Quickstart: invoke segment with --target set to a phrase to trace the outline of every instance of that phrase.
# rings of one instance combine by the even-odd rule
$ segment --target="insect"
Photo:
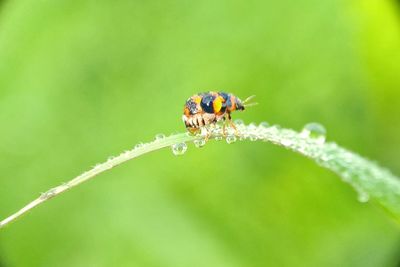
[[[237,110],[241,111],[250,106],[258,104],[256,103],[249,103],[247,102],[255,96],[251,96],[242,102],[238,97],[230,93],[209,91],[211,92],[200,93],[192,96],[186,101],[182,118],[188,131],[192,133],[198,132],[203,126],[207,126],[215,124],[220,121],[228,122],[237,132],[237,130],[231,119],[231,113]],[[225,135],[226,122],[223,125],[223,134]]]

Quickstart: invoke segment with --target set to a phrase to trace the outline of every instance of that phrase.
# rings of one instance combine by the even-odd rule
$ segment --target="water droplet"
[[[49,199],[55,196],[57,191],[57,189],[55,188],[53,188],[44,193],[41,193],[40,198],[41,199]]]
[[[234,122],[235,125],[238,126],[244,125],[244,121],[240,119],[236,119]]]
[[[186,143],[177,143],[179,144],[175,144],[171,146],[173,154],[177,156],[179,155],[183,155],[186,151],[187,150],[187,146]]]
[[[226,141],[228,144],[232,144],[232,143],[236,142],[237,139],[235,135],[229,135],[227,136],[226,137]]]
[[[258,139],[257,135],[251,134],[249,137],[250,141],[257,141]]]
[[[319,143],[321,144],[325,142],[326,134],[326,130],[323,125],[322,125],[318,123],[309,123],[304,126],[302,131],[301,134],[302,137],[309,137],[314,139]]]
[[[348,184],[351,180],[351,176],[352,178],[351,172],[347,171],[345,171],[341,174],[343,175],[341,176],[343,181],[346,182],[348,182]]]
[[[144,144],[143,143],[139,143],[137,144],[136,144],[134,148],[137,149],[141,148],[141,146],[142,148]]]
[[[194,145],[198,148],[200,148],[202,147],[206,144],[206,140],[204,139],[197,139],[193,141]]]
[[[359,185],[350,181],[349,181],[350,183],[353,187],[357,193],[357,199],[358,201],[363,203],[368,202],[370,197],[368,193]]]
[[[156,140],[161,140],[165,138],[165,135],[161,133],[159,135],[158,133],[155,137]]]
[[[225,131],[225,134],[228,135],[235,135],[236,131],[235,129],[231,127],[227,127]]]
[[[370,197],[369,198],[369,194],[363,191],[359,190],[358,193],[358,198],[357,196],[358,201],[363,203],[368,202]]]
[[[249,124],[248,128],[251,130],[255,130],[257,127],[257,125],[253,122]]]
[[[223,139],[223,136],[219,135],[217,136],[215,136],[215,140],[220,141]]]
[[[220,134],[221,130],[221,127],[217,126],[216,126],[211,129],[210,130],[210,134],[215,136]]]
[[[208,135],[209,135],[209,131],[206,127],[202,127],[201,129],[200,127],[200,135],[204,137]]]
[[[263,128],[268,128],[270,126],[268,122],[262,122],[258,125]]]
[[[282,145],[287,147],[292,145],[293,141],[292,143],[292,140],[288,139],[284,139],[281,141]]]
[[[281,128],[281,126],[277,124],[273,125],[269,128],[274,131],[282,129]]]

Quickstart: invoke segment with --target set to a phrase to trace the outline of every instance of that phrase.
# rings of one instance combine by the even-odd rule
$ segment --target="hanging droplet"
[[[318,123],[309,123],[304,126],[302,131],[301,134],[302,137],[309,137],[316,140],[317,142],[321,144],[325,142],[326,136],[326,130],[324,126]]]
[[[352,183],[350,182],[357,193],[357,199],[358,201],[363,203],[368,202],[370,197],[368,193],[362,188],[357,184]]]
[[[249,136],[249,140],[252,141],[257,141],[258,139],[257,135],[256,134],[252,134]]]
[[[350,171],[344,171],[341,175],[341,177],[344,182],[348,182],[348,184],[351,180],[352,175]]]
[[[361,191],[358,192],[358,198],[357,196],[358,201],[364,203],[369,201],[369,197],[370,198],[368,193]]]
[[[220,141],[224,138],[223,137],[222,135],[217,135],[219,136],[215,136],[215,140]]]
[[[204,139],[197,139],[193,141],[194,145],[198,148],[200,148],[202,147],[206,144],[206,140]]]
[[[156,140],[161,140],[165,138],[165,134],[159,133],[161,134],[157,134],[155,137]]]
[[[226,137],[226,141],[228,144],[232,144],[232,143],[236,142],[237,139],[235,135],[229,135],[227,136]]]
[[[182,155],[186,152],[187,148],[187,147],[186,143],[177,143],[179,144],[175,144],[171,146],[172,151],[174,155],[179,156],[177,155]]]

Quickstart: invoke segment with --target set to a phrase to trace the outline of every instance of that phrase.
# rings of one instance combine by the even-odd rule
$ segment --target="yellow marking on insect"
[[[200,103],[202,99],[202,97],[198,96],[194,96],[193,99],[195,103],[200,104]]]
[[[222,106],[222,100],[223,98],[219,96],[218,97],[214,99],[213,104],[213,109],[215,113],[217,113],[221,110]]]

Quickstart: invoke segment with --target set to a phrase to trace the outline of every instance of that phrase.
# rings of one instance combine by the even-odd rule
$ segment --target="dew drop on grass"
[[[303,128],[301,134],[302,137],[309,137],[316,140],[317,142],[321,144],[325,142],[326,136],[326,130],[324,126],[318,123],[307,123]]]
[[[365,191],[360,186],[356,184],[352,184],[353,187],[357,193],[357,200],[362,203],[368,202],[370,198],[369,194]]]
[[[251,134],[249,137],[250,141],[257,141],[258,139],[258,138],[255,134]]]
[[[179,144],[175,144],[171,146],[171,147],[173,154],[177,156],[182,155],[186,152],[187,148],[187,147],[186,143],[177,143]]]
[[[223,136],[219,135],[217,136],[215,136],[215,140],[220,141],[223,139]]]
[[[358,201],[364,203],[368,202],[369,200],[369,195],[367,194],[359,194],[358,197]]]
[[[227,136],[226,137],[226,141],[228,144],[232,144],[232,143],[236,142],[237,139],[235,135],[229,135]]]
[[[161,140],[165,138],[165,135],[161,133],[159,134],[158,134],[155,136],[155,140]]]
[[[281,126],[277,124],[270,126],[270,129],[276,131],[276,130],[280,130],[281,128]]]
[[[348,184],[351,180],[351,172],[347,171],[344,171],[341,176],[341,177],[344,182],[348,182]]]
[[[54,197],[56,194],[57,189],[55,188],[53,188],[47,191],[48,192],[41,193],[40,198],[41,199],[48,199]]]
[[[256,130],[257,126],[256,123],[252,122],[253,123],[250,123],[248,127],[250,131],[251,130]]]
[[[358,198],[357,196],[358,201],[364,203],[369,201],[369,194],[363,191],[360,191],[359,189],[358,194]]]
[[[293,140],[287,139],[283,139],[281,142],[282,145],[286,147],[287,147],[291,146],[293,142],[291,141]]]
[[[200,128],[200,135],[204,137],[208,135],[209,134],[209,130],[205,127],[201,127],[203,128]]]
[[[202,147],[206,144],[206,140],[204,139],[197,139],[193,141],[194,145],[198,148],[200,148]]]
[[[134,148],[137,149],[141,148],[142,146],[143,148],[143,143],[140,143],[136,144]]]
[[[244,125],[244,124],[243,120],[239,119],[236,119],[234,122],[234,123],[236,126],[240,126]]]

